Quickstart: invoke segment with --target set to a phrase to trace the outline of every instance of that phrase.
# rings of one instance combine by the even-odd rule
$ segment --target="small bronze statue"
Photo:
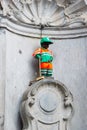
[[[53,66],[52,62],[53,60],[53,56],[52,51],[48,49],[50,47],[48,46],[54,43],[47,37],[42,37],[44,38],[41,38],[40,42],[41,48],[36,49],[33,54],[33,56],[39,60],[39,76],[42,76],[47,77],[52,76],[53,72]]]

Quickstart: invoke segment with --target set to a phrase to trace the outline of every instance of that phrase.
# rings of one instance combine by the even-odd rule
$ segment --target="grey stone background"
[[[23,93],[27,88],[30,81],[37,77],[38,69],[37,60],[32,57],[32,54],[34,50],[40,46],[39,41],[39,39],[21,36],[8,31],[4,29],[0,29],[0,81],[0,116],[1,116],[5,115],[4,122],[4,130],[20,130],[22,126],[20,118],[19,109]],[[70,39],[53,39],[54,43],[54,44],[49,47],[53,51],[54,55],[54,62],[53,60],[54,68],[54,75],[53,73],[54,78],[60,81],[66,85],[73,95],[74,101],[74,113],[72,119],[70,123],[70,130],[86,130],[87,128],[87,106],[86,102],[87,98],[87,37],[78,37],[80,38]],[[1,128],[0,130],[3,130],[3,128],[1,124],[3,122],[0,117],[0,122]]]

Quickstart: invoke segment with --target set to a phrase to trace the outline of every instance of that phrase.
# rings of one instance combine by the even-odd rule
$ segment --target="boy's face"
[[[42,44],[42,47],[46,49],[49,48],[49,43],[46,43]]]

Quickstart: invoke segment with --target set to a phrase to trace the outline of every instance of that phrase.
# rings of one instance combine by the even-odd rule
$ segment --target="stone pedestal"
[[[52,130],[64,130],[68,129],[68,124],[70,120],[73,113],[73,109],[72,102],[73,100],[72,95],[65,86],[65,85],[61,83],[56,80],[51,79],[49,78],[50,79],[45,79],[38,81],[29,87],[24,94],[20,110],[23,123],[23,130],[45,130],[43,129]]]

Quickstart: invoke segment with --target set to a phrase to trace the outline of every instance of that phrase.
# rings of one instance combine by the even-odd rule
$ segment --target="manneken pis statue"
[[[47,77],[48,76],[52,76],[53,72],[53,66],[52,62],[53,60],[53,56],[52,51],[48,49],[50,47],[48,46],[54,43],[51,41],[52,40],[47,37],[42,37],[44,38],[41,38],[40,42],[41,48],[36,49],[34,53],[33,54],[34,57],[38,59],[39,59],[39,65],[40,75],[43,76]]]

